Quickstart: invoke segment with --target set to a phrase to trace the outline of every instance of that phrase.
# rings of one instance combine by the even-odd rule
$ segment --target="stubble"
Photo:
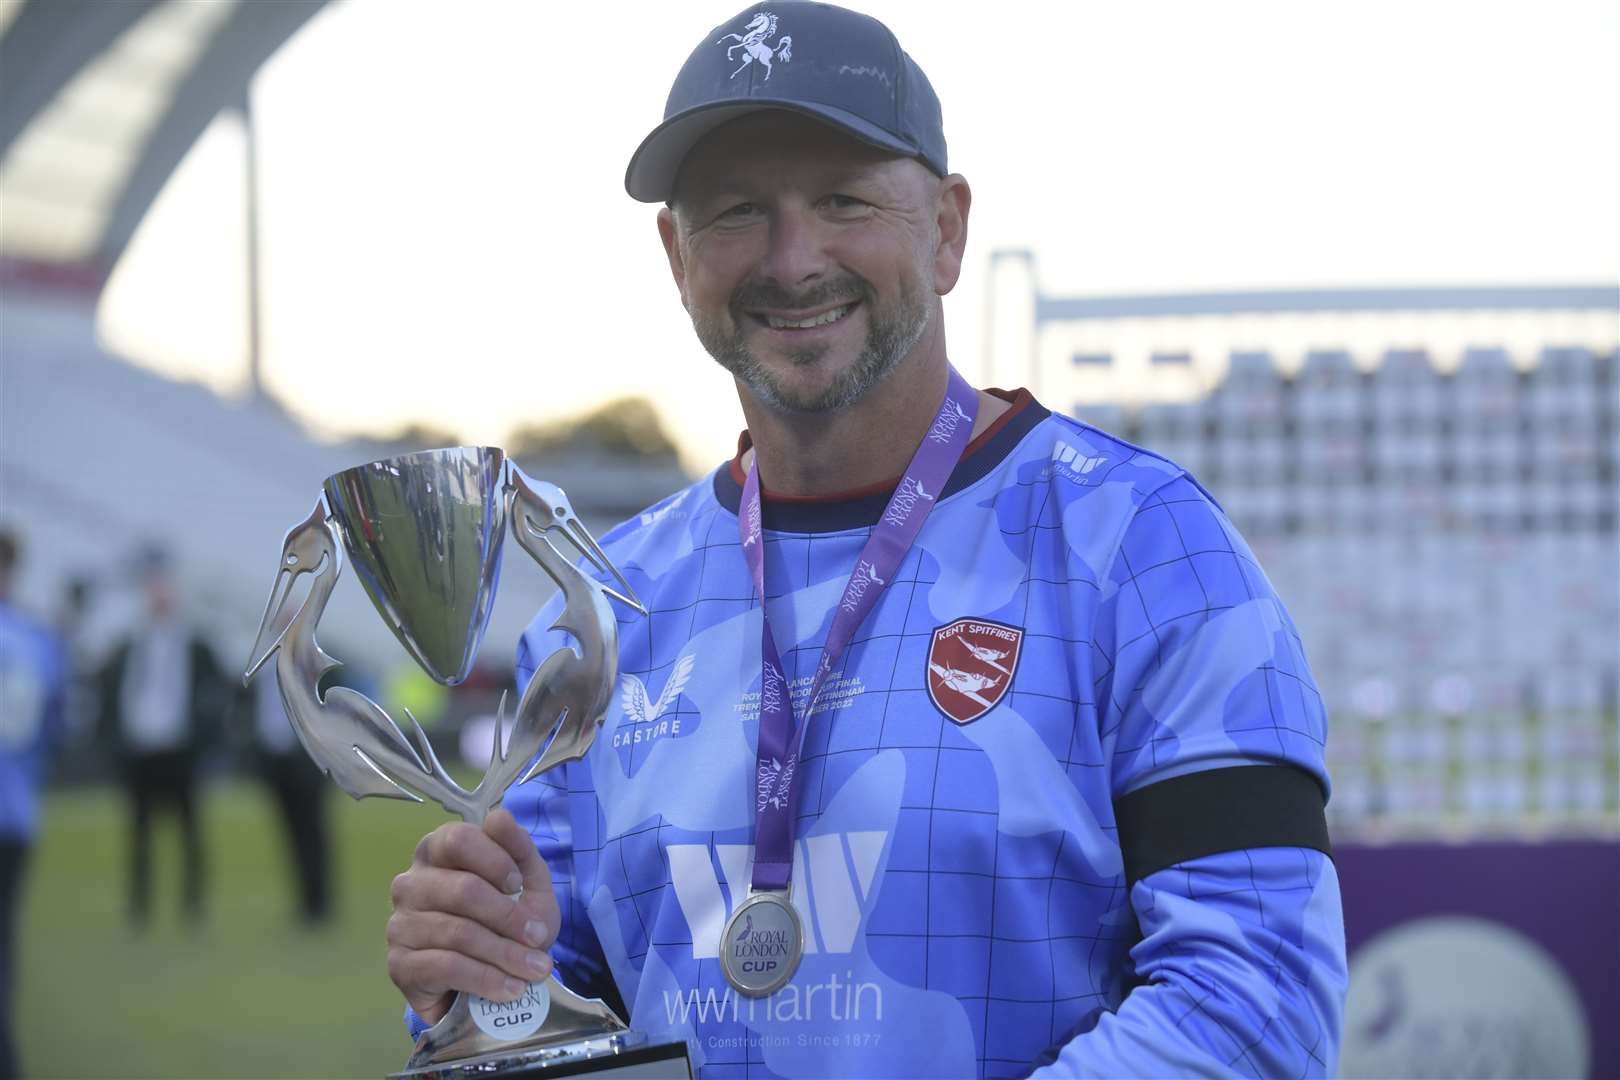
[[[856,403],[887,378],[923,336],[929,322],[930,306],[917,289],[904,285],[891,310],[880,310],[872,285],[858,275],[848,274],[795,295],[770,282],[746,282],[735,291],[729,303],[729,319],[693,312],[693,326],[702,345],[718,363],[751,390],[764,406],[787,412],[813,414],[840,410]],[[764,308],[802,310],[858,300],[867,313],[868,329],[865,342],[854,363],[817,391],[801,393],[783,385],[783,381],[748,348],[743,329],[751,319],[745,310]],[[827,345],[790,354],[789,361],[799,367],[815,365],[825,357]]]

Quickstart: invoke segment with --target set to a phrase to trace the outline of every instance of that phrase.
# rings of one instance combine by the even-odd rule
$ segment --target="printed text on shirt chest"
[[[863,680],[857,675],[832,675],[827,678],[818,696],[813,715],[846,709],[867,690]],[[742,720],[750,721],[759,719],[761,694],[757,689],[740,695],[734,708]],[[806,675],[794,680],[790,685],[792,705],[796,716],[802,716],[814,676]]]

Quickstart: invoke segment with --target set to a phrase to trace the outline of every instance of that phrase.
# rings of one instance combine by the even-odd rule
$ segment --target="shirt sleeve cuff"
[[[410,1036],[413,1040],[418,1037],[432,1025],[419,1016],[411,1007],[407,1006],[404,1013],[404,1020]]]

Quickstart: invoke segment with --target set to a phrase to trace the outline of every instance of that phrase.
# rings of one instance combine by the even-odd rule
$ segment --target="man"
[[[1340,903],[1323,820],[1325,717],[1292,625],[1242,540],[1204,491],[1176,465],[1045,410],[1026,393],[971,391],[949,367],[941,300],[959,278],[971,204],[967,181],[948,171],[938,104],[924,74],[875,20],[826,5],[783,2],[747,11],[708,34],[679,73],[662,123],[632,157],[626,187],[636,199],[668,202],[657,223],[674,280],[704,347],[734,375],[747,424],[736,461],[608,534],[603,545],[652,612],[619,624],[621,685],[590,755],[513,792],[482,829],[450,824],[428,836],[395,884],[389,966],[418,1023],[437,1021],[458,989],[507,1001],[554,965],[565,983],[623,1006],[632,1027],[687,1035],[705,1076],[1326,1075],[1334,1070],[1345,976]],[[565,639],[544,611],[519,648],[520,683]]]
[[[15,931],[23,874],[39,825],[39,794],[50,752],[63,741],[63,713],[67,671],[63,646],[45,626],[17,608],[12,601],[12,579],[21,552],[16,534],[0,529],[0,1080],[19,1075],[20,1070],[11,1031],[15,953]]]
[[[102,674],[102,727],[115,745],[131,802],[131,853],[128,913],[136,928],[144,927],[150,911],[150,842],[152,814],[162,806],[172,806],[180,825],[184,848],[182,912],[189,921],[198,921],[203,913],[205,868],[197,784],[201,754],[218,733],[231,694],[211,648],[183,619],[177,585],[166,552],[148,547],[136,560],[145,609],[143,622],[114,649]]]
[[[276,805],[287,846],[290,866],[296,879],[299,916],[307,926],[317,927],[330,919],[330,862],[326,805],[329,786],[298,740],[283,706],[276,668],[271,664],[261,671],[249,687],[250,700],[241,702],[250,716],[252,757]]]

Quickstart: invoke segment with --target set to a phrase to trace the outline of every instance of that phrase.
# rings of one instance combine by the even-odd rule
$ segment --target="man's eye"
[[[834,194],[827,197],[825,201],[830,208],[837,210],[846,210],[862,208],[866,205],[863,201],[854,197],[841,194]]]
[[[750,216],[757,210],[754,204],[744,202],[731,207],[722,212],[721,218],[741,218]]]

